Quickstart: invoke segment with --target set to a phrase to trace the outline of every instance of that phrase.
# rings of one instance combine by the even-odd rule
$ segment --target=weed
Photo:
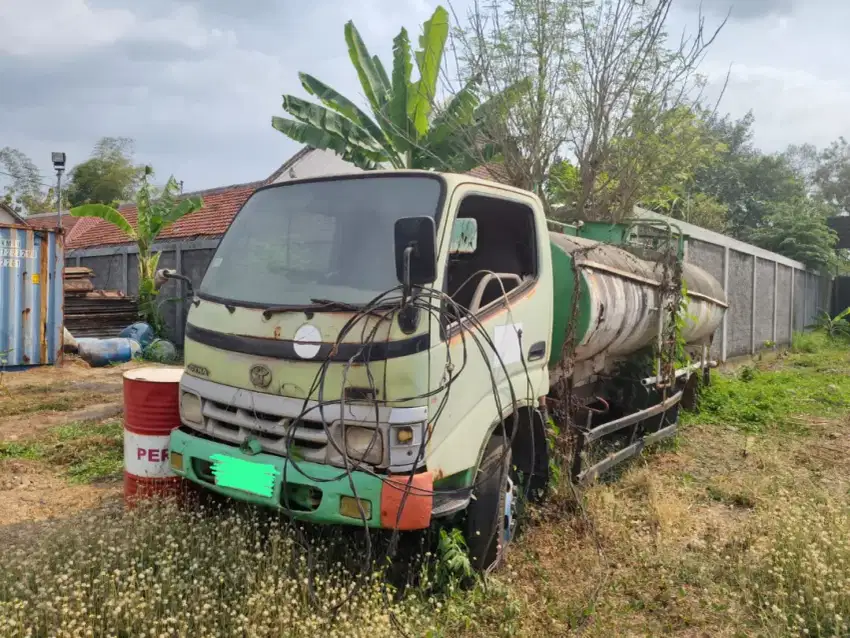
[[[435,583],[439,590],[444,591],[454,589],[458,584],[470,581],[473,577],[473,570],[469,559],[467,546],[462,531],[456,528],[448,530],[442,528],[440,531],[436,569]]]
[[[59,525],[39,539],[27,539],[5,549],[0,556],[0,635],[10,638],[29,636],[211,636],[294,637],[386,637],[398,635],[389,617],[393,614],[405,635],[423,636],[432,625],[429,603],[413,595],[403,602],[392,602],[392,590],[376,571],[357,578],[348,567],[334,559],[340,554],[326,541],[314,543],[310,557],[302,551],[293,532],[282,520],[265,518],[254,512],[185,511],[163,506],[107,516],[99,513]],[[360,558],[350,547],[353,564]]]
[[[834,317],[825,311],[820,312],[814,325],[830,339],[833,340],[841,339],[846,340],[850,337],[850,322],[847,321],[850,315],[850,306]]]
[[[61,470],[74,482],[91,482],[117,476],[121,472],[123,465],[123,430],[120,422],[109,421],[102,423],[80,422],[58,427],[38,439],[24,443],[0,443],[0,458],[18,458],[41,461]]]
[[[847,587],[850,580],[850,510],[845,503],[793,494],[788,494],[769,511],[760,516],[735,542],[736,551],[732,561],[735,566],[736,584],[743,593],[743,599],[766,628],[777,628],[788,635],[827,636],[847,636],[850,631],[850,599],[847,595]]]
[[[850,375],[835,372],[848,366],[847,349],[828,340],[821,332],[796,336],[792,352],[778,369],[763,370],[752,366],[744,366],[735,376],[721,373],[712,375],[712,384],[703,390],[700,399],[698,415],[686,415],[686,421],[739,427],[748,432],[763,432],[775,429],[789,431],[802,431],[797,416],[839,417],[850,407]]]

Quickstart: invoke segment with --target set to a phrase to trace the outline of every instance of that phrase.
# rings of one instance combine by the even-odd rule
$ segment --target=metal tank
[[[664,276],[662,265],[643,260],[616,246],[550,231],[554,283],[553,344],[550,366],[559,360],[571,321],[574,321],[575,357],[576,362],[592,358],[603,352],[610,357],[623,357],[649,346],[658,338],[660,290]],[[726,297],[721,285],[706,272],[691,264],[683,264],[683,276],[688,292],[687,320],[681,335],[688,345],[707,344],[719,325],[727,308]],[[573,302],[576,283],[580,287],[574,307]]]
[[[63,285],[64,251],[61,231],[34,228],[20,225],[0,225],[0,369],[15,370],[38,365],[53,364],[61,361],[63,345]]]

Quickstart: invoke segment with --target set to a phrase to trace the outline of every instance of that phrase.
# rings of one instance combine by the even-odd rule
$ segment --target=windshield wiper
[[[343,311],[358,312],[363,310],[363,305],[334,300],[317,298],[310,298],[311,303],[302,305],[271,306],[263,310],[263,314],[264,318],[269,319],[272,315],[288,312],[335,311]],[[367,313],[377,315],[377,309],[372,309]]]
[[[323,308],[321,309],[336,310],[345,310],[356,311],[361,310],[363,306],[359,304],[352,304],[347,302],[318,298],[311,298],[310,301],[315,305],[316,309]]]

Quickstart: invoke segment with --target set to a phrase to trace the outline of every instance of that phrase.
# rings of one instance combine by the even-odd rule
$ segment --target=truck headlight
[[[423,422],[400,425],[394,425],[390,428],[389,437],[389,464],[390,470],[399,472],[413,470],[424,462],[423,440],[426,438],[427,424]]]
[[[199,396],[192,392],[181,392],[180,409],[181,417],[185,420],[192,423],[199,424],[203,424],[203,417],[201,400]]]
[[[347,426],[345,429],[345,449],[348,456],[355,461],[361,461],[373,465],[379,465],[383,460],[383,443],[381,431],[375,428],[369,428],[354,426]]]

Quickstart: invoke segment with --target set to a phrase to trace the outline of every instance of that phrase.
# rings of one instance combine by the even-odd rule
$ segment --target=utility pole
[[[66,156],[64,152],[52,152],[52,158],[53,166],[56,171],[57,179],[57,226],[60,230],[62,227],[61,219],[62,211],[62,175],[65,169],[66,161]]]

